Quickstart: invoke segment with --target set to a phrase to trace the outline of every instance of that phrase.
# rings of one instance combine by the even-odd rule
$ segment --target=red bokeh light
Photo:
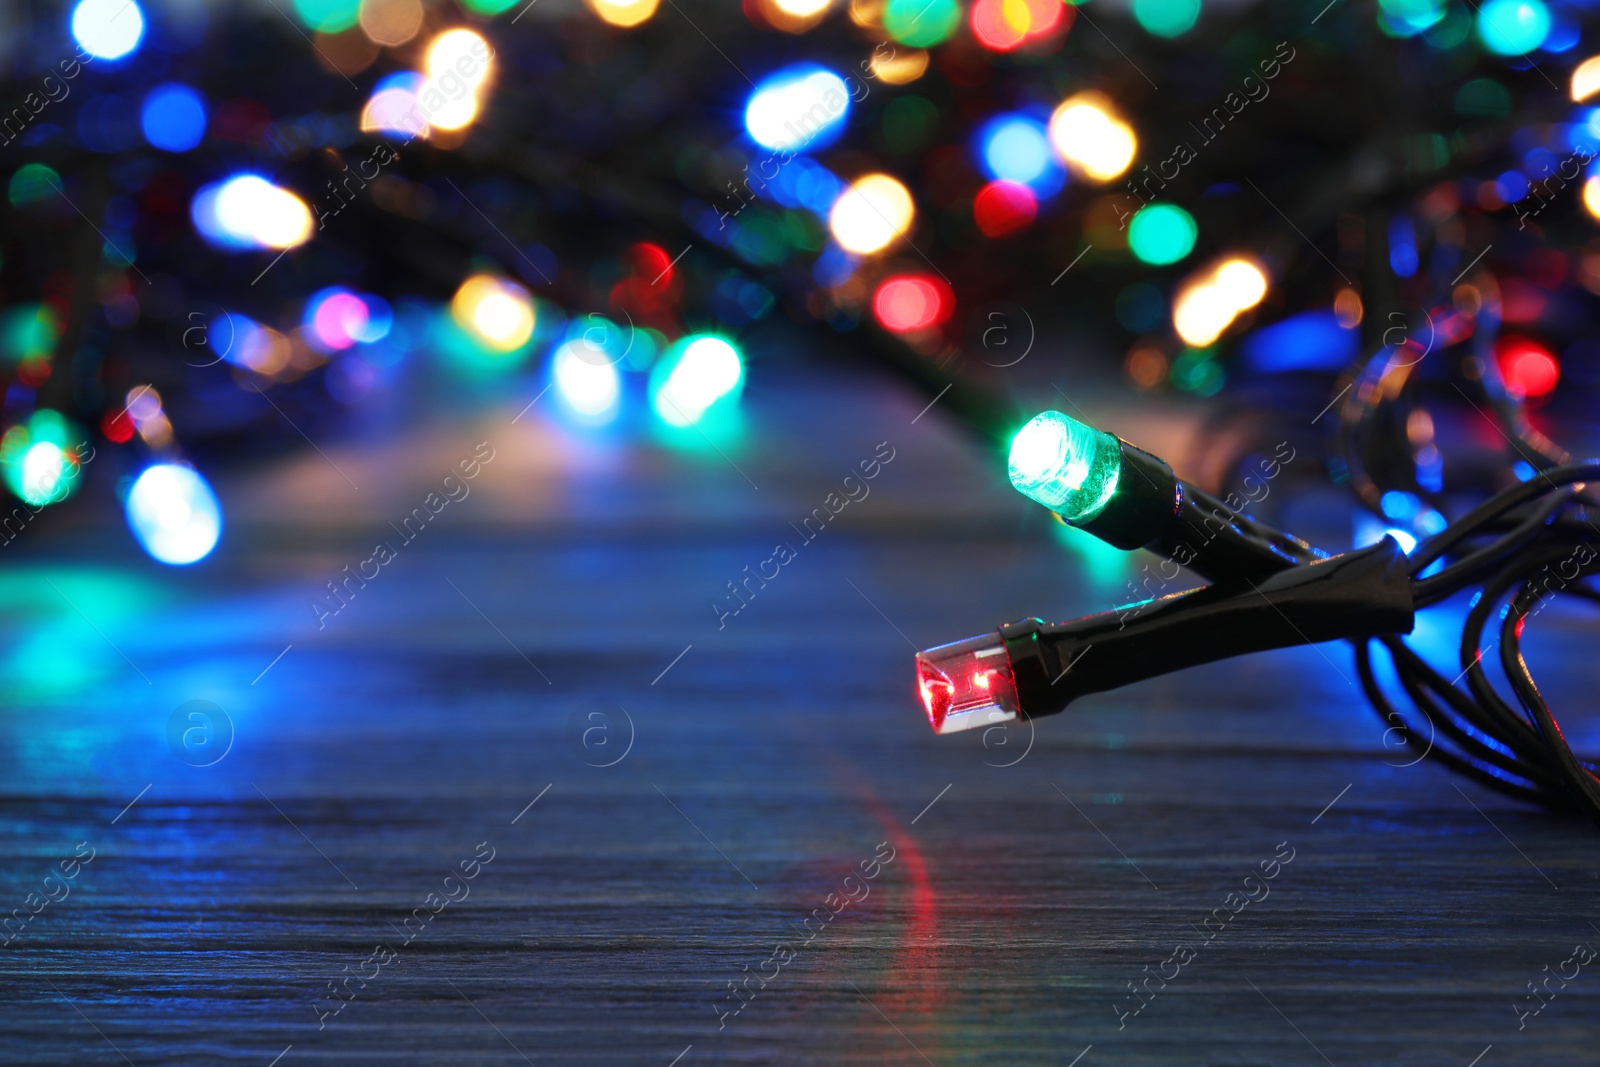
[[[1012,51],[1037,38],[1050,34],[1060,25],[1067,9],[1060,0],[978,0],[971,10],[970,23],[974,36],[983,47],[999,52]]]
[[[946,321],[954,309],[954,294],[942,280],[924,275],[899,275],[887,279],[878,287],[874,299],[874,315],[885,329],[895,332],[906,332],[927,329]]]
[[[989,182],[980,190],[973,203],[974,218],[980,230],[991,238],[1004,236],[1024,229],[1032,223],[1037,213],[1037,201],[1029,188],[1019,183],[1003,180]]]
[[[629,248],[627,253],[634,274],[640,277],[648,285],[667,287],[672,284],[674,269],[671,256],[660,246],[647,242],[639,242]]]
[[[131,439],[134,431],[133,421],[125,410],[106,413],[101,422],[101,430],[108,440],[118,444],[125,443]]]
[[[1499,343],[1497,355],[1502,377],[1509,391],[1526,398],[1544,397],[1554,389],[1560,377],[1560,365],[1555,356],[1541,345],[1527,338],[1507,337]]]

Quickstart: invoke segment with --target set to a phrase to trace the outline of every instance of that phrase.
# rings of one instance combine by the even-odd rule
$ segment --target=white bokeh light
[[[604,418],[614,411],[619,401],[621,384],[619,375],[612,364],[593,362],[586,357],[580,341],[569,341],[558,349],[554,356],[552,370],[556,385],[564,402],[579,414],[594,419]]]
[[[146,469],[133,484],[126,500],[126,514],[129,525],[139,542],[152,557],[163,563],[182,565],[196,562],[210,553],[219,539],[222,523],[221,507],[215,495],[203,477],[190,467],[169,463],[154,465]]]
[[[117,59],[127,55],[137,48],[144,32],[145,24],[143,14],[135,0],[81,0],[74,9],[71,20],[72,34],[85,51],[96,57],[104,59]]]

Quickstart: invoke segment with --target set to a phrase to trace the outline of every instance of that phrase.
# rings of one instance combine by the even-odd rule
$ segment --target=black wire
[[[1372,660],[1372,641],[1357,643],[1357,664],[1364,690],[1377,712],[1407,747],[1504,794],[1554,808],[1580,811],[1600,826],[1600,783],[1594,762],[1575,755],[1527,667],[1520,646],[1526,623],[1548,596],[1568,591],[1592,602],[1600,597],[1578,582],[1600,570],[1600,528],[1587,517],[1581,483],[1600,476],[1600,460],[1546,469],[1528,481],[1502,491],[1417,547],[1410,557],[1415,604],[1422,608],[1469,589],[1477,590],[1463,626],[1459,651],[1461,674],[1448,680],[1396,635],[1374,638],[1388,653],[1413,713],[1402,711],[1379,684]],[[1502,615],[1497,642],[1500,663],[1518,705],[1514,707],[1497,691],[1486,669],[1482,638],[1495,613]],[[1426,579],[1419,575],[1440,560],[1447,565]]]
[[[1502,665],[1523,706],[1533,715],[1553,762],[1559,766],[1576,805],[1600,826],[1600,779],[1596,778],[1594,762],[1581,759],[1574,753],[1533,679],[1521,652],[1521,636],[1529,610],[1542,599],[1530,581],[1514,597],[1502,625],[1501,647]]]
[[[1432,577],[1418,580],[1413,589],[1414,601],[1420,608],[1445,598],[1497,568],[1508,554],[1529,544],[1538,537],[1556,513],[1571,500],[1571,490],[1552,493],[1551,498],[1534,509],[1500,537],[1457,560]],[[1413,561],[1412,574],[1417,575],[1427,565]]]

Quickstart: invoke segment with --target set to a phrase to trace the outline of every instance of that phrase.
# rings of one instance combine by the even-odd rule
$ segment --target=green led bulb
[[[1036,416],[1013,437],[1009,455],[1009,476],[1014,487],[1024,495],[1058,513],[1068,522],[1079,523],[1091,520],[1101,512],[1117,491],[1122,465],[1121,442],[1113,435],[1097,430],[1058,411],[1048,411]]]

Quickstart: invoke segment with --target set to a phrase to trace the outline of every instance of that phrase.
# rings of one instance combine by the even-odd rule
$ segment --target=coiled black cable
[[[1364,692],[1394,733],[1421,758],[1431,755],[1453,769],[1508,795],[1554,808],[1580,811],[1600,825],[1600,782],[1595,761],[1576,756],[1533,679],[1520,648],[1526,622],[1551,595],[1564,592],[1600,602],[1600,594],[1580,584],[1600,569],[1600,530],[1582,484],[1600,477],[1600,460],[1549,468],[1493,497],[1418,546],[1410,557],[1416,607],[1426,607],[1469,589],[1477,590],[1462,631],[1459,675],[1449,680],[1396,635],[1356,642],[1357,664]],[[1496,690],[1484,667],[1483,633],[1497,610],[1502,614],[1497,644],[1502,668],[1521,708],[1511,706]],[[1410,715],[1400,709],[1378,681],[1371,651],[1375,641],[1389,653],[1399,682],[1411,704]],[[1447,564],[1429,577],[1420,576],[1441,559]]]

